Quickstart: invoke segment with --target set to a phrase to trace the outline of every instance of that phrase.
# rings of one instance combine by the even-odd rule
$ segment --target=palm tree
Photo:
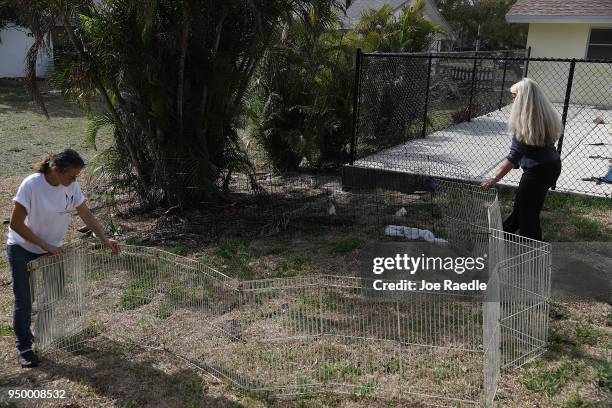
[[[352,82],[352,60],[355,48],[348,45],[348,39],[340,30],[340,16],[345,11],[344,6],[330,0],[313,0],[275,39],[274,44],[266,54],[257,74],[257,86],[254,90],[251,105],[252,132],[271,158],[275,167],[282,171],[295,170],[304,158],[313,165],[345,161],[347,153],[346,145],[350,137],[349,129]]]
[[[353,58],[358,47],[366,51],[404,51],[419,52],[428,51],[432,36],[441,29],[425,19],[422,14],[425,3],[420,0],[411,8],[404,9],[398,18],[389,5],[380,9],[367,11],[353,30],[345,33],[339,31],[341,10],[334,10],[329,0],[318,0],[274,40],[275,45],[267,52],[257,74],[257,85],[251,103],[252,133],[270,156],[276,168],[282,171],[296,170],[304,158],[309,164],[318,166],[330,163],[345,163],[348,158],[352,118],[352,89],[354,74]],[[388,130],[384,132],[367,132],[365,139],[376,149],[401,141],[408,129],[415,127],[414,118],[421,119],[423,115],[413,111],[421,108],[417,100],[423,96],[422,75],[427,75],[427,60],[408,60],[411,65],[391,64],[381,67],[370,65],[363,69],[371,72],[371,78],[365,80],[363,87],[371,90],[372,103],[368,108],[375,120],[365,125]],[[397,93],[415,99],[408,107],[398,107]],[[401,113],[410,117],[410,121],[396,117]],[[385,133],[385,139],[373,136]]]
[[[364,13],[354,30],[363,37],[363,51],[398,52],[423,52],[429,49],[434,35],[443,31],[442,27],[425,19],[423,13],[425,6],[425,0],[418,0],[410,7],[404,7],[400,15],[396,16],[393,10],[388,4],[377,10],[369,10]]]
[[[401,24],[398,18],[395,17],[392,7],[388,5],[385,5],[377,10],[368,10],[364,12],[354,30],[362,37],[362,48],[365,52],[376,51],[387,52],[401,50],[401,45],[399,41],[401,30]]]
[[[57,21],[61,23],[72,47],[57,65],[54,80],[61,83],[68,96],[79,97],[85,107],[94,98],[102,98],[106,111],[90,125],[88,137],[93,141],[100,126],[109,125],[114,128],[115,157],[124,167],[122,179],[134,185],[142,198],[154,205],[164,201],[190,206],[222,196],[217,180],[234,169],[249,170],[250,165],[237,133],[240,117],[244,114],[246,94],[254,72],[271,41],[293,19],[312,7],[313,0],[109,0],[102,2],[87,0],[13,0],[23,25],[31,29],[35,39],[28,62],[28,82],[32,94],[45,113],[44,103],[38,95],[35,79],[35,57],[45,38]]]

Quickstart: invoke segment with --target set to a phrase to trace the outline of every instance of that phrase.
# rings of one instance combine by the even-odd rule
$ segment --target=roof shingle
[[[518,17],[539,16],[562,17],[584,17],[588,16],[607,17],[612,17],[612,0],[517,0],[507,14],[507,18]]]

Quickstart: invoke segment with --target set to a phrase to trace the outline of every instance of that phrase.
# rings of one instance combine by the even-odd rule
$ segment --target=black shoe
[[[20,363],[22,368],[31,368],[35,367],[39,365],[40,361],[38,357],[32,350],[29,350],[24,352],[20,353],[19,360]]]

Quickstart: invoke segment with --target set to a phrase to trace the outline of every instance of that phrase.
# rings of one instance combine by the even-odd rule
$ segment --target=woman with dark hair
[[[31,314],[32,308],[27,263],[45,254],[56,256],[62,254],[61,246],[69,226],[72,212],[76,210],[80,217],[91,231],[99,237],[104,245],[112,250],[115,254],[119,252],[118,242],[108,238],[86,204],[78,182],[76,180],[85,163],[78,153],[70,148],[58,154],[48,156],[33,168],[37,171],[23,180],[14,199],[14,208],[11,216],[7,244],[7,252],[12,275],[14,298],[13,325],[16,336],[16,345],[20,353],[19,358],[22,367],[34,367],[40,362],[32,349]]]
[[[540,213],[549,189],[555,185],[561,171],[561,163],[559,154],[555,147],[555,143],[558,139],[562,130],[562,125],[559,115],[536,82],[528,78],[524,78],[510,88],[514,100],[509,119],[509,128],[513,135],[512,142],[508,156],[503,160],[500,167],[496,172],[495,178],[482,183],[481,188],[486,189],[495,184],[514,168],[522,167],[523,171],[516,193],[513,211],[503,224],[504,231],[514,233],[518,230],[521,236],[542,241],[542,233],[540,223]]]

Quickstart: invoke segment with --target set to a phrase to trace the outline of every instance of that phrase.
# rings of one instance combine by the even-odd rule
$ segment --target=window
[[[612,59],[612,29],[592,29],[590,35],[587,53],[587,59]]]

